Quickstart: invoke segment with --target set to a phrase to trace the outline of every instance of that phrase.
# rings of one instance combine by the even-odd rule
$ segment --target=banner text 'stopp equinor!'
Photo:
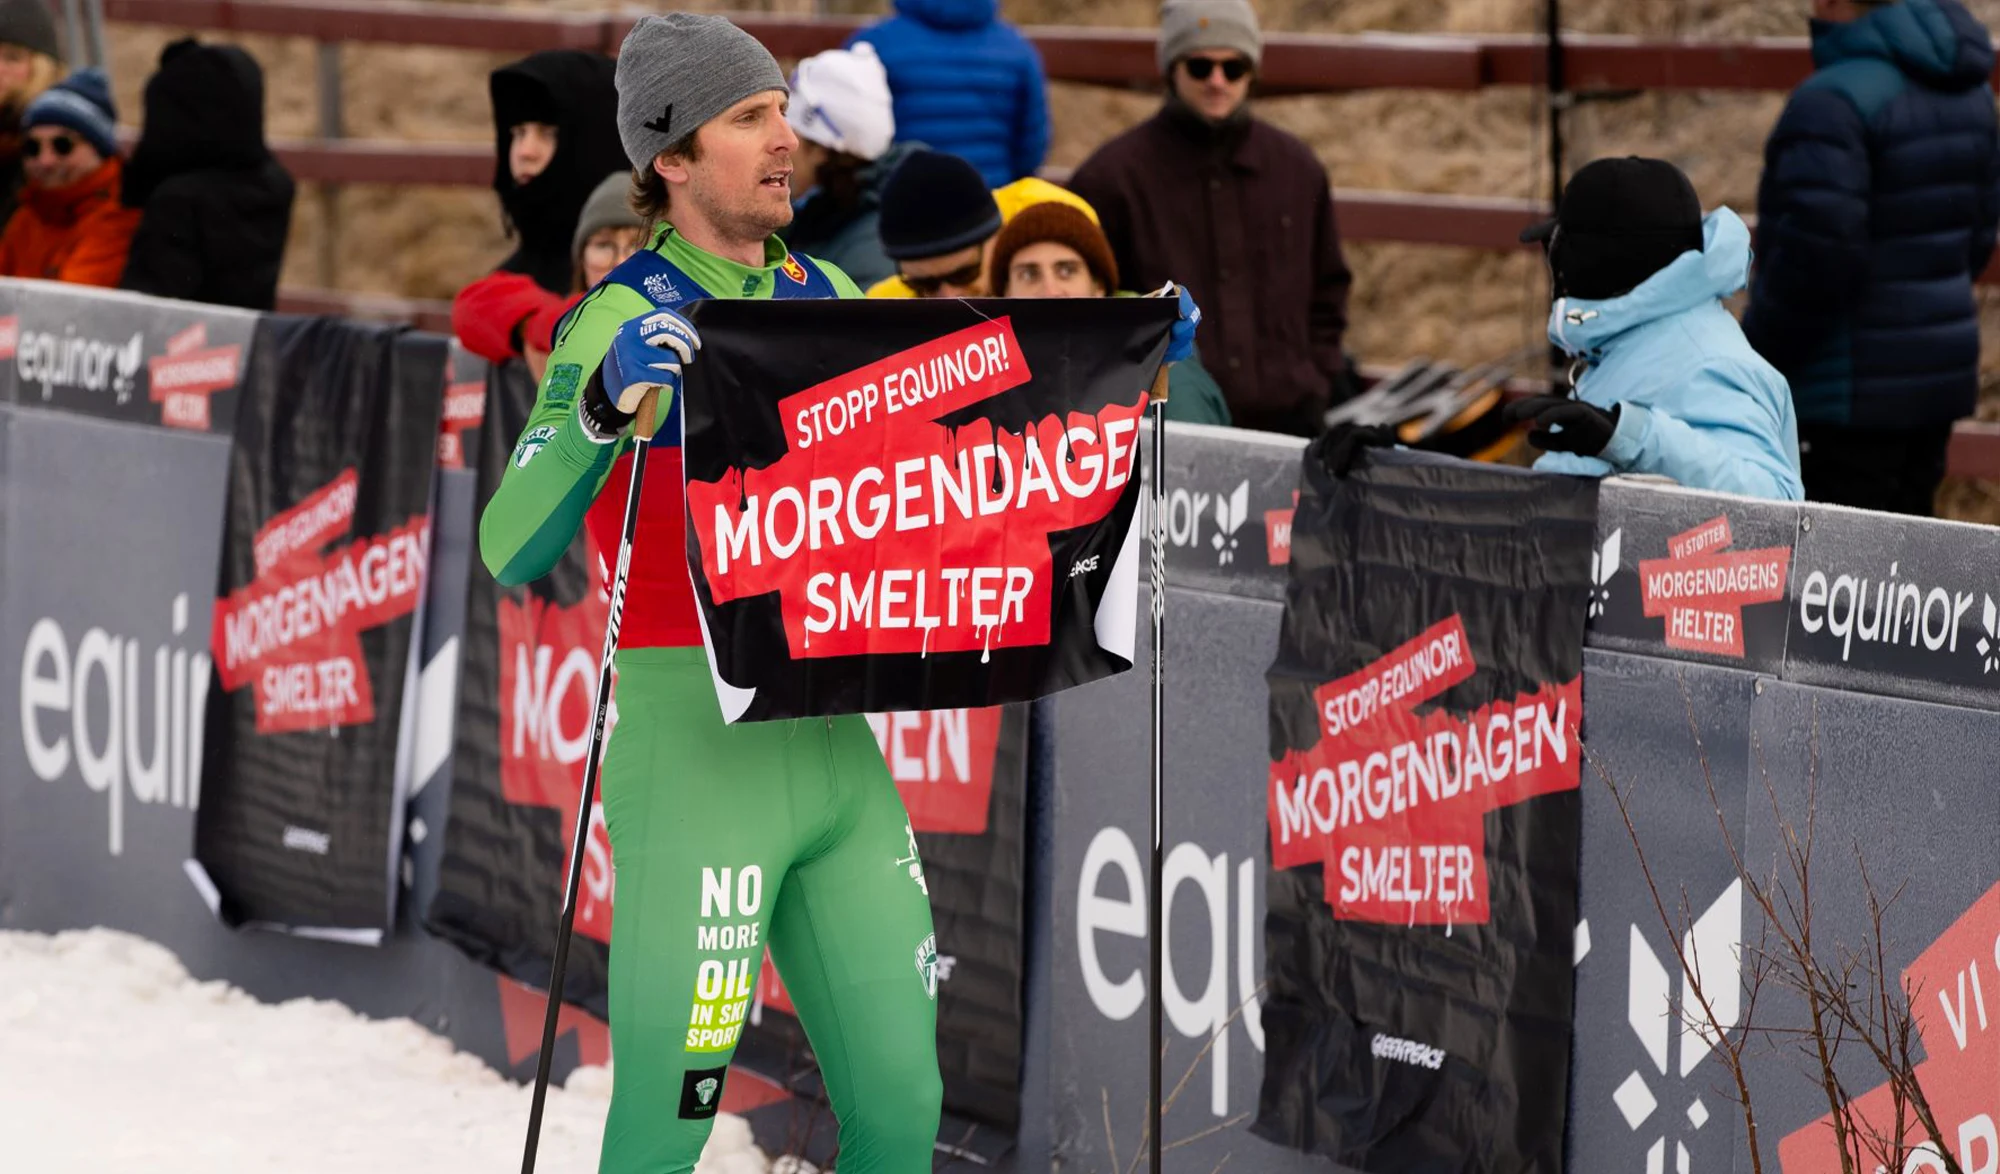
[[[733,719],[978,706],[1024,700],[1128,668],[1136,618],[1138,435],[1172,316],[1167,304],[1127,298],[1060,306],[1008,301],[1004,315],[987,314],[978,303],[702,303],[695,312],[704,340],[702,361],[690,367],[684,400],[688,554],[718,684]]]

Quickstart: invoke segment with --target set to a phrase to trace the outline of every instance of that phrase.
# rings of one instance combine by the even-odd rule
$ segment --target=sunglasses
[[[55,136],[45,141],[47,146],[54,156],[60,158],[69,156],[76,147],[76,140],[68,136]],[[25,140],[21,148],[23,156],[27,158],[37,158],[41,153],[45,140],[30,137]]]
[[[1191,57],[1183,60],[1183,67],[1190,78],[1197,81],[1207,81],[1218,66],[1227,82],[1241,81],[1251,70],[1250,62],[1242,58],[1234,58],[1222,61],[1200,57]]]
[[[903,281],[918,298],[935,297],[945,285],[961,288],[970,287],[978,281],[983,271],[983,262],[976,261],[958,269],[947,273],[930,276],[920,276],[902,275]]]

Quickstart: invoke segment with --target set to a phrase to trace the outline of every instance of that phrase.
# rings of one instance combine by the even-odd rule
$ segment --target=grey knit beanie
[[[631,172],[619,171],[608,176],[594,189],[582,208],[572,240],[572,257],[580,261],[587,241],[598,230],[610,228],[645,228],[645,222],[631,208],[628,198],[631,182]]]
[[[1165,0],[1162,6],[1157,65],[1163,74],[1169,71],[1175,62],[1196,51],[1212,49],[1236,50],[1248,58],[1254,67],[1261,64],[1262,39],[1257,17],[1247,0]]]
[[[0,43],[13,44],[61,61],[63,53],[51,10],[43,0],[0,0]]]
[[[642,18],[625,37],[616,64],[619,134],[634,168],[649,169],[655,157],[734,104],[753,95],[773,90],[789,93],[785,75],[772,55],[757,39],[720,16],[677,13]]]

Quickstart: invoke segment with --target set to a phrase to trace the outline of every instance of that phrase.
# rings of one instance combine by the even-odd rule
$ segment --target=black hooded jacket
[[[251,55],[232,45],[203,45],[190,38],[170,43],[162,52],[159,71],[145,85],[142,138],[124,167],[122,203],[144,210],[120,285],[125,289],[166,297],[261,310],[273,309],[295,194],[295,183],[270,153],[264,138],[264,90],[261,70]]]
[[[501,271],[526,275],[550,293],[568,295],[573,277],[572,235],[587,197],[607,174],[630,167],[618,136],[614,62],[602,54],[576,50],[542,51],[491,73],[490,81],[497,147],[494,186],[519,245],[499,267]],[[514,183],[508,159],[512,126],[529,121],[551,123],[558,128],[556,150],[545,170],[522,185]]]

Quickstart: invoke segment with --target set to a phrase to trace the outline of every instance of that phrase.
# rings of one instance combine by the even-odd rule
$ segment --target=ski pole
[[[1161,1174],[1163,1117],[1162,1092],[1162,1011],[1164,895],[1163,870],[1163,758],[1162,671],[1167,509],[1164,481],[1164,408],[1168,390],[1169,365],[1163,363],[1154,379],[1149,406],[1151,417],[1151,683],[1151,808],[1152,842],[1149,913],[1150,964],[1149,975],[1149,1042],[1150,1174]]]
[[[639,405],[635,423],[635,449],[609,606],[577,818],[555,948],[536,1078],[533,1091],[521,1174],[533,1174],[556,1037],[565,972],[576,911],[593,802],[598,781],[611,688],[614,655],[617,650],[650,441],[656,426],[658,389],[647,393]]]

